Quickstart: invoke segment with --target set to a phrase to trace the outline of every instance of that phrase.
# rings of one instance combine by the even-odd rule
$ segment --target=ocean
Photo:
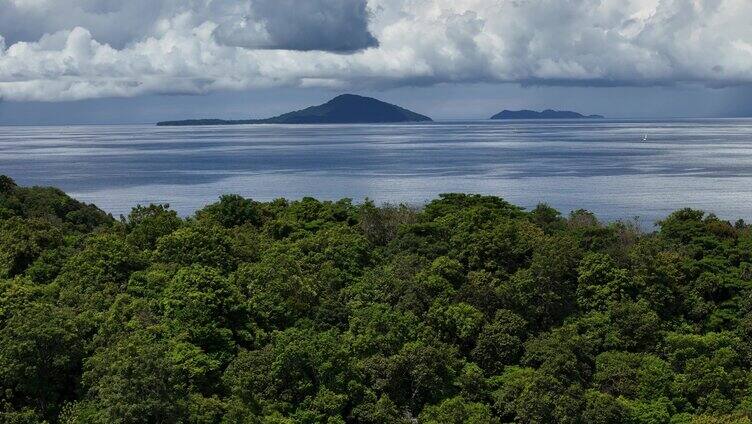
[[[575,209],[588,209],[605,221],[637,218],[645,228],[674,210],[688,206],[714,213],[723,218],[752,220],[752,119],[630,121],[600,120],[534,121],[484,121],[362,125],[260,125],[189,127],[158,127],[151,125],[38,127],[0,126],[0,171],[23,185],[57,186],[81,201],[92,203],[115,215],[127,214],[135,204],[167,203],[184,216],[230,192],[259,200],[310,196],[322,199],[352,198],[355,202],[368,198],[380,203],[405,203],[420,205],[442,193],[457,192],[492,194],[529,209],[544,201],[566,214]]]

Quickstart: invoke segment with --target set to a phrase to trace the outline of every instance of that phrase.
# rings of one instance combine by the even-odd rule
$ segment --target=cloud
[[[376,46],[377,41],[368,29],[368,15],[365,1],[341,0],[312,1],[286,0],[256,0],[237,5],[233,12],[225,15],[216,33],[220,42],[229,45],[250,48],[269,48],[295,50],[317,50],[341,52],[349,52]]]
[[[35,41],[44,35],[78,27],[86,28],[100,42],[119,48],[156,34],[162,21],[187,14],[197,26],[209,20],[219,24],[216,35],[224,44],[249,48],[304,50],[349,51],[375,46],[377,41],[368,30],[368,17],[365,0],[127,0],[0,0],[0,31],[10,45],[19,41]]]
[[[0,0],[0,54],[0,97],[10,100],[63,100],[156,93],[190,93],[277,86],[387,86],[457,82],[518,82],[528,84],[576,85],[657,85],[687,83],[721,86],[752,83],[752,27],[747,22],[752,13],[752,2],[745,0],[436,0],[308,0],[304,2],[289,0],[133,0],[126,2],[111,0]]]
[[[180,12],[179,3],[162,0],[64,0],[0,0],[0,32],[6,40],[7,45],[22,41],[33,42],[45,35],[64,30],[69,30],[78,26],[86,28],[100,41],[119,48],[150,33],[152,26],[161,18],[164,11],[171,9],[175,12]]]

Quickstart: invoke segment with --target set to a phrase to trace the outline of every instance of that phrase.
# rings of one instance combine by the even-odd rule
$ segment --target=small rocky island
[[[601,115],[585,115],[571,111],[560,111],[549,109],[547,109],[540,112],[531,110],[516,110],[518,111],[505,110],[491,117],[490,119],[504,120],[505,119],[585,119],[602,119],[605,117]]]
[[[212,119],[197,119],[157,122],[158,126],[224,125],[253,124],[341,124],[364,123],[387,123],[431,121],[431,118],[391,104],[372,98],[349,94],[342,94],[323,104],[265,119],[232,120]]]

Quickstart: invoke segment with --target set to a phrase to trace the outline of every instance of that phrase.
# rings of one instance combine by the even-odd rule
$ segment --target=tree
[[[593,380],[596,387],[601,391],[617,397],[622,396],[627,398],[648,400],[662,398],[670,398],[673,394],[674,373],[668,363],[653,355],[624,352],[604,352],[596,357],[596,369]]]
[[[629,412],[627,407],[621,399],[616,398],[612,395],[592,390],[588,390],[585,394],[585,407],[582,414],[582,418],[583,422],[595,424],[610,424],[629,423]]]
[[[146,249],[150,250],[154,248],[158,239],[171,233],[180,228],[183,223],[175,211],[169,210],[169,205],[153,205],[153,204],[145,207],[140,205],[133,208],[127,219],[121,218],[125,223],[128,234],[126,239],[131,244],[141,249]]]
[[[399,229],[404,226],[415,223],[417,218],[417,210],[406,205],[391,205],[387,204],[377,208],[372,201],[367,201],[358,209],[359,220],[358,224],[361,231],[370,243],[379,246],[384,246],[393,240],[397,238]]]
[[[489,406],[481,403],[473,402],[469,402],[460,397],[455,397],[442,401],[440,404],[427,406],[421,413],[419,417],[419,422],[427,424],[494,424],[501,423],[495,415],[494,417]]]
[[[144,268],[146,264],[146,259],[130,245],[117,235],[111,234],[102,234],[87,239],[84,248],[68,260],[55,280],[60,290],[60,300],[66,304],[83,308],[93,311],[102,311],[107,309],[116,295],[125,291],[131,273]]]
[[[105,347],[86,360],[83,381],[86,395],[74,408],[70,415],[70,422],[117,423],[185,422],[190,418],[189,406],[190,396],[195,384],[205,380],[205,376],[219,365],[191,344],[166,338],[163,329],[156,327],[139,329],[116,340],[114,344]]]
[[[466,303],[445,304],[440,301],[436,301],[427,314],[427,320],[432,327],[437,333],[440,339],[457,346],[461,350],[466,352],[472,349],[485,321],[484,314]]]
[[[508,310],[499,310],[492,321],[486,324],[480,333],[476,344],[471,353],[472,358],[478,362],[487,372],[493,375],[501,373],[506,365],[512,365],[517,363],[522,353],[522,344],[525,338],[527,323],[518,315]]]
[[[253,345],[254,337],[254,330],[249,320],[249,312],[239,289],[225,278],[215,269],[195,265],[179,270],[165,289],[162,302],[165,317],[171,329],[178,335],[183,336],[192,343],[198,346],[214,360],[221,364],[228,364],[234,356],[237,343],[249,347]]]
[[[245,406],[250,413],[260,414],[265,410],[275,410],[291,414],[299,407],[309,410],[311,405],[317,414],[342,415],[349,399],[348,390],[349,384],[353,376],[350,364],[350,350],[340,334],[333,330],[319,333],[306,329],[292,328],[287,330],[273,334],[270,344],[260,349],[249,351],[242,350],[225,373],[223,379],[237,403]],[[329,409],[332,404],[338,405],[333,409]]]
[[[155,256],[160,261],[184,266],[197,264],[214,267],[225,270],[233,269],[236,265],[236,260],[233,256],[232,243],[226,232],[222,227],[202,224],[196,224],[181,228],[159,239],[156,246]]]
[[[734,405],[738,404],[748,389],[748,374],[739,353],[741,340],[730,332],[708,333],[704,335],[686,334],[670,334],[665,337],[667,359],[676,373],[675,387],[679,395],[685,400],[689,407],[701,412],[713,414],[726,414],[733,411]]]
[[[197,220],[211,220],[226,228],[236,227],[246,224],[250,224],[256,227],[260,226],[262,222],[262,214],[259,204],[249,199],[246,199],[238,195],[221,195],[219,202],[209,205],[196,213]]]
[[[591,253],[584,256],[578,268],[578,276],[577,299],[578,305],[584,310],[605,310],[610,303],[632,299],[637,296],[637,291],[633,286],[625,270],[617,268],[615,262],[610,256],[600,253]]]
[[[460,371],[460,362],[457,357],[457,351],[449,346],[438,343],[433,344],[418,341],[405,344],[397,354],[384,358],[377,357],[366,363],[368,373],[372,382],[377,390],[382,390],[411,416],[415,416],[419,414],[424,405],[436,402],[455,393],[455,388],[452,383]]]
[[[45,419],[55,419],[63,402],[74,400],[81,371],[81,363],[85,355],[85,340],[79,329],[75,313],[71,309],[44,303],[31,303],[13,312],[8,320],[0,328],[0,384],[2,400],[19,409],[29,408]]]
[[[63,244],[63,237],[62,232],[45,221],[39,220],[26,220],[16,217],[5,220],[0,220],[0,278],[10,278],[25,272],[28,267],[48,249],[55,249]]]

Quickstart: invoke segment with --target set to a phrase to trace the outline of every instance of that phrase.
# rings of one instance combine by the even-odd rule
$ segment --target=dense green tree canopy
[[[311,199],[260,202],[231,194],[183,219],[166,205],[138,206],[117,221],[94,206],[80,203],[53,188],[19,187],[9,177],[0,177],[0,422],[17,423],[451,423],[601,423],[656,424],[750,423],[752,416],[752,228],[688,208],[669,215],[651,232],[643,232],[631,222],[602,223],[584,209],[566,216],[544,204],[528,212],[493,196],[445,194],[421,208]]]

